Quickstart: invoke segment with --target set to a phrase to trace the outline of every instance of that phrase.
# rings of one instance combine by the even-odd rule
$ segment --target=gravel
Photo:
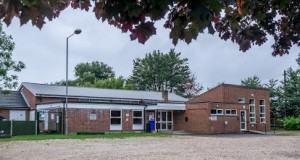
[[[257,160],[258,159],[295,159],[300,160],[300,136],[279,136],[261,135],[243,134],[241,135],[233,135],[193,136],[175,136],[160,138],[162,137],[146,137],[119,139],[94,139],[76,140],[72,139],[64,140],[23,141],[5,142],[0,143],[0,160],[39,160],[43,159],[54,160],[89,160],[100,159],[111,160],[120,159],[124,160],[139,159],[159,160],[163,159],[167,160],[182,159],[236,159],[242,160],[249,159]]]

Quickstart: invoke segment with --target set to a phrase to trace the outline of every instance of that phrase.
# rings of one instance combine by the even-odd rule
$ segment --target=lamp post
[[[75,34],[79,34],[81,33],[81,29],[76,29],[71,35],[66,38],[66,95],[65,99],[66,97],[65,102],[65,134],[68,134],[68,110],[67,112],[68,104],[68,39],[74,35]]]

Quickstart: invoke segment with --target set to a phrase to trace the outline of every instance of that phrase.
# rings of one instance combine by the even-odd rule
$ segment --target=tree
[[[284,117],[285,113],[284,103],[284,99],[283,86],[281,85],[280,84],[278,80],[272,79],[267,82],[269,83],[264,84],[265,87],[269,89],[270,95],[270,105],[271,113],[272,117]]]
[[[135,84],[137,89],[142,90],[160,91],[165,90],[169,90],[170,92],[174,92],[180,95],[184,96],[185,91],[188,89],[187,84],[192,82],[196,89],[195,77],[191,77],[190,69],[188,65],[188,59],[185,58],[183,59],[180,58],[181,53],[176,53],[174,49],[171,49],[168,54],[164,54],[159,51],[154,51],[151,53],[146,54],[145,58],[141,59],[137,57],[133,62],[134,66],[133,73],[130,79]],[[191,89],[194,87],[190,88]]]
[[[122,77],[115,78],[101,79],[96,80],[94,84],[92,84],[88,82],[83,84],[82,86],[89,87],[102,88],[115,89],[119,89],[132,90],[134,89],[134,85],[126,80],[126,79],[121,76]]]
[[[285,90],[284,99],[284,105],[286,112],[286,116],[300,116],[300,67],[299,65],[299,69],[294,70],[291,68],[288,69],[286,73],[287,73],[286,78]]]
[[[169,36],[176,46],[178,40],[183,40],[189,44],[193,39],[197,39],[199,33],[203,33],[206,29],[211,34],[218,32],[219,37],[224,40],[230,40],[240,46],[240,50],[245,51],[251,48],[252,45],[261,45],[267,41],[268,37],[272,37],[274,40],[272,56],[287,54],[292,46],[296,45],[300,46],[300,35],[299,30],[300,20],[300,11],[299,13],[300,4],[298,0],[262,0],[258,1],[248,0],[212,0],[206,1],[168,0],[162,1],[158,0],[144,1],[139,1],[135,0],[129,1],[95,0],[1,0],[0,4],[0,17],[8,26],[14,17],[19,18],[21,25],[25,24],[30,21],[39,28],[43,27],[46,18],[50,21],[59,16],[60,12],[67,8],[69,5],[73,8],[87,11],[92,8],[96,18],[99,20],[106,21],[110,24],[118,28],[123,32],[131,32],[130,37],[132,41],[137,39],[140,43],[144,43],[153,35],[157,33],[153,23],[165,18],[164,28],[171,30]]]
[[[249,77],[243,80],[241,80],[241,85],[245,86],[250,87],[262,88],[263,86],[261,83],[260,79],[255,74],[253,77]]]
[[[113,78],[115,75],[115,74],[111,67],[106,64],[102,63],[104,62],[93,61],[95,62],[87,63],[81,63],[76,65],[75,70],[75,75],[79,84],[83,84],[87,82],[94,84],[96,80],[103,79]]]
[[[13,61],[12,58],[12,52],[14,49],[15,44],[14,43],[12,40],[12,37],[5,34],[6,33],[2,31],[2,25],[0,22],[0,91],[3,92],[3,89],[11,89],[17,87],[17,82],[18,76],[13,72],[19,72],[23,69],[25,68],[25,64],[23,62],[19,61]]]
[[[184,97],[189,99],[194,97],[198,95],[203,88],[203,86],[198,83],[196,78],[195,74],[191,74],[188,80],[188,82],[182,85],[179,85],[179,87],[177,87],[177,90],[179,90],[180,95]]]

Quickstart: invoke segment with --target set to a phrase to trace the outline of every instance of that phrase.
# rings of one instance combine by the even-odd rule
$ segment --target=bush
[[[295,117],[287,117],[286,119],[285,117],[284,124],[284,128],[288,130],[300,130],[300,116],[299,118]]]

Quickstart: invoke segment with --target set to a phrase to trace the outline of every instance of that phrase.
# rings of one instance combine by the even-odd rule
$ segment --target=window
[[[233,109],[226,109],[225,114],[228,115],[237,115],[237,111]]]
[[[110,130],[122,130],[122,111],[120,110],[111,110],[110,113]]]
[[[238,103],[245,103],[245,98],[238,98]]]
[[[143,124],[143,112],[141,111],[133,111],[133,124],[135,124],[139,125]]]
[[[260,123],[266,123],[265,116],[265,100],[261,100],[259,101],[260,115]]]
[[[249,108],[250,118],[249,116],[250,120],[250,124],[252,124],[256,123],[255,112],[255,100],[254,99],[250,99],[249,102]]]
[[[211,115],[223,115],[223,109],[211,109]]]

